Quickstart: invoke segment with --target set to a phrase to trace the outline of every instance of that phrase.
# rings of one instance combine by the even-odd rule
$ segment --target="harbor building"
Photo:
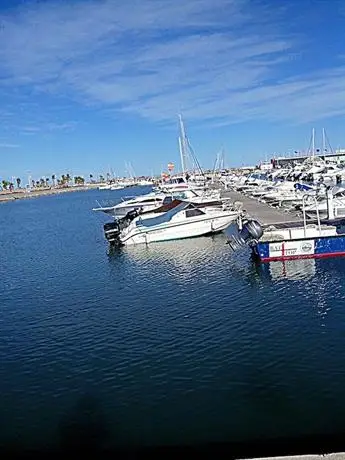
[[[304,154],[296,151],[294,156],[284,156],[272,158],[271,162],[275,167],[279,166],[284,167],[295,164],[304,162],[308,157],[314,156],[315,158],[319,158],[325,161],[333,162],[339,164],[345,164],[345,149],[338,149],[329,153],[327,150],[321,153],[320,149],[316,149],[315,154],[311,156],[310,152]]]

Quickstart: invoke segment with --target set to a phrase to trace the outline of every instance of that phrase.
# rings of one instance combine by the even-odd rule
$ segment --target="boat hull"
[[[210,219],[206,219],[203,221],[178,224],[174,224],[166,226],[157,226],[151,229],[140,229],[140,226],[120,239],[120,242],[124,245],[149,244],[149,243],[191,238],[211,234],[218,233],[226,229],[238,216],[230,215]]]
[[[345,234],[340,235],[312,238],[304,238],[293,240],[258,242],[253,248],[254,255],[262,262],[268,262],[273,261],[294,259],[317,258],[344,256],[345,254]]]

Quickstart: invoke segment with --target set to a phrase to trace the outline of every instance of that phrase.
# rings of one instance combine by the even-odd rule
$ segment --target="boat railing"
[[[317,223],[319,231],[320,236],[321,234],[321,225],[319,211],[317,199],[314,195],[312,198],[310,195],[305,194],[302,199],[303,222],[304,228],[304,237],[306,237],[306,230],[307,230],[305,205],[306,199],[311,199],[314,201],[315,205],[316,212],[317,218]]]
[[[106,200],[98,201],[100,200],[95,200],[99,208],[107,208],[114,207],[116,203],[114,205],[114,201],[110,200]]]

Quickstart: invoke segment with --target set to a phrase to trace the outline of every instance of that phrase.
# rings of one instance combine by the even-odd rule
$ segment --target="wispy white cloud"
[[[78,123],[75,121],[67,121],[65,122],[45,122],[38,125],[33,125],[25,126],[21,128],[21,134],[28,135],[32,135],[40,133],[59,131],[70,131],[74,129]]]
[[[66,121],[68,122],[59,123],[55,122],[51,122],[47,124],[47,129],[50,131],[70,131],[74,129],[76,127],[77,123],[76,121]]]
[[[12,143],[0,143],[0,149],[12,149],[19,148],[20,146],[20,145]]]
[[[254,119],[283,120],[305,122],[345,113],[345,74],[342,66],[303,75],[297,64],[301,57],[298,41],[286,31],[285,23],[278,27],[285,8],[268,11],[263,3],[246,0],[192,0],[185,2],[175,0],[130,0],[123,2],[89,0],[88,2],[64,3],[41,2],[14,10],[1,18],[0,57],[4,70],[2,85],[28,86],[35,92],[47,91],[51,93],[67,95],[85,104],[158,121],[172,120],[180,110],[190,119],[205,120],[225,124]],[[44,129],[53,130],[74,129],[70,122],[47,123]],[[291,79],[292,63],[295,75]],[[25,133],[36,131],[24,128]]]
[[[41,131],[41,127],[39,126],[25,126],[21,129],[25,132],[30,134],[32,133],[36,133]]]

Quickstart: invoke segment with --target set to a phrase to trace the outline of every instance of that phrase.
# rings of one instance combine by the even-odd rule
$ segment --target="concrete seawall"
[[[44,196],[53,195],[72,192],[84,191],[96,189],[98,186],[98,184],[94,185],[85,186],[77,187],[56,188],[46,189],[34,189],[29,192],[22,190],[14,190],[13,192],[5,191],[0,191],[0,203],[3,202],[15,201],[15,200],[32,198]]]

